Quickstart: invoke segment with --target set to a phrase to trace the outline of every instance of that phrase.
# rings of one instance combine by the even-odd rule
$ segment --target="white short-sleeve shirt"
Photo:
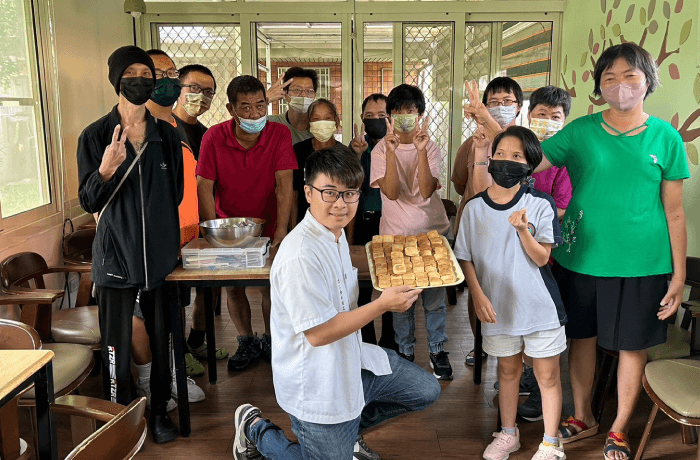
[[[352,267],[348,244],[343,233],[336,243],[336,236],[322,225],[307,211],[306,216],[284,239],[274,260],[270,273],[271,293],[271,323],[273,380],[278,403],[282,409],[302,421],[323,424],[336,424],[358,418],[365,404],[360,369],[367,369],[378,375],[390,374],[391,370],[386,352],[379,347],[363,343],[359,330],[326,346],[312,347],[303,332],[328,321],[338,314],[357,308],[358,288],[357,268]]]

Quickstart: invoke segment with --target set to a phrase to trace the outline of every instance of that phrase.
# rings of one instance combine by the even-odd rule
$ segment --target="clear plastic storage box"
[[[269,256],[269,250],[270,238],[264,237],[260,237],[243,247],[233,248],[216,247],[212,245],[203,238],[196,239],[190,242],[182,248],[183,269],[223,269],[228,270],[235,269],[260,268],[265,265]]]

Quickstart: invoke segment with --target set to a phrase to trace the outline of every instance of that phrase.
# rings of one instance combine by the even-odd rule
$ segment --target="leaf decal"
[[[566,73],[567,69],[568,55],[565,55],[563,63],[563,73]]]
[[[573,71],[572,72],[572,84],[575,85],[576,83],[576,74],[575,70]]]
[[[693,165],[698,165],[698,151],[694,144],[690,143],[686,143],[686,149],[687,155],[690,161]]]
[[[656,4],[656,0],[650,0],[650,2],[648,8],[648,16],[649,18],[653,17],[653,16],[655,9]]]
[[[592,50],[593,42],[593,33],[592,28],[589,33],[588,44],[589,50]]]
[[[602,24],[600,27],[600,35],[603,40],[605,40],[605,28]]]
[[[583,81],[586,82],[587,82],[590,77],[590,71],[588,70],[586,70],[583,75],[582,78]]]
[[[583,67],[585,64],[588,54],[588,52],[584,52],[581,59],[580,67]]]
[[[606,20],[606,27],[609,26],[610,23],[612,18],[612,11],[611,9],[608,13]]]
[[[678,0],[676,4],[675,9],[674,8],[675,13],[680,13],[683,7],[683,0]]]
[[[640,16],[639,14],[640,23],[645,26],[647,18],[645,9],[643,7],[641,8],[640,9]]]
[[[599,49],[599,43],[596,43],[594,46],[593,50],[593,54],[597,54]]]
[[[621,28],[619,24],[615,24],[612,29],[613,33],[613,34],[615,37],[619,37],[621,33]]]
[[[666,1],[664,1],[663,8],[663,14],[664,16],[667,20],[670,19],[670,4]]]
[[[679,116],[677,112],[672,118],[671,120],[671,124],[674,129],[678,129]]]
[[[614,0],[613,7],[615,9],[617,9],[618,8],[621,1],[622,0]]]
[[[697,103],[700,104],[700,72],[696,77],[694,82],[693,91],[694,96]]]
[[[635,8],[635,4],[634,3],[630,5],[627,11],[625,19],[625,23],[629,23],[633,16]]]
[[[682,45],[688,38],[689,37],[692,26],[692,19],[687,20],[682,27],[680,34],[680,38],[679,45]]]
[[[679,70],[676,64],[672,63],[669,67],[669,73],[672,80],[676,80],[680,79],[680,75]]]
[[[648,27],[649,31],[651,34],[655,34],[658,30],[658,24],[656,20],[652,20]]]
[[[603,13],[605,13],[607,9],[606,0],[601,0],[601,9]]]

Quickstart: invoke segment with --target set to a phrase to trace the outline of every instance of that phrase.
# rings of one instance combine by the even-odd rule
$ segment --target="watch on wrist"
[[[488,161],[475,161],[473,164],[473,166],[481,165],[484,166],[488,166]]]

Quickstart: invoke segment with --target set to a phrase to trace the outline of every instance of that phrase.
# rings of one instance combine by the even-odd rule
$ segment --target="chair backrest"
[[[0,350],[36,350],[42,348],[42,344],[38,334],[34,329],[20,322],[4,319],[0,319]]]
[[[22,252],[8,257],[0,263],[0,277],[3,287],[7,288],[17,280],[34,273],[38,274],[34,279],[35,287],[39,289],[45,289],[45,287],[42,271],[48,268],[46,262],[42,256],[36,253],[30,252]],[[31,287],[28,282],[21,285],[24,287]]]
[[[688,256],[686,259],[686,285],[690,286],[691,290],[689,300],[696,300],[700,299],[700,258]]]
[[[84,229],[75,231],[70,233],[65,237],[63,245],[63,254],[64,260],[67,259],[74,263],[90,263],[92,259],[92,244],[94,240],[96,232],[96,229],[92,228],[93,229]]]
[[[133,402],[120,413],[73,449],[67,456],[65,460],[92,460],[98,458],[102,460],[124,460],[133,458],[139,450],[146,438],[146,422],[144,415],[146,404],[146,399],[142,397]]]

